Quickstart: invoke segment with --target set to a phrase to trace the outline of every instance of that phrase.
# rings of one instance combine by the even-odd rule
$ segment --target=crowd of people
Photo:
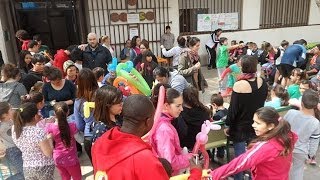
[[[204,105],[199,98],[199,92],[204,92],[208,85],[202,71],[199,50],[202,45],[199,38],[178,36],[176,40],[178,45],[174,47],[174,36],[170,31],[171,27],[167,25],[165,34],[161,38],[161,51],[163,57],[168,58],[169,67],[160,66],[147,41],[136,36],[126,42],[125,48],[120,52],[120,62],[132,61],[133,66],[142,76],[152,91],[151,97],[133,93],[127,88],[121,88],[113,83],[118,74],[110,66],[117,53],[113,47],[109,35],[98,38],[95,33],[89,33],[87,37],[88,44],[72,45],[64,49],[57,50],[55,54],[50,53],[50,48],[42,43],[40,35],[36,35],[31,39],[25,30],[19,30],[15,35],[21,42],[20,58],[16,65],[10,63],[4,64],[1,70],[0,97],[0,156],[5,159],[12,172],[12,179],[53,179],[55,167],[63,180],[81,180],[81,171],[79,157],[84,149],[92,164],[96,179],[169,179],[169,177],[185,173],[190,169],[189,180],[202,179],[202,167],[198,160],[198,155],[191,153],[202,125],[208,118],[212,121],[223,120],[225,133],[234,148],[235,158],[230,162],[208,172],[213,179],[224,179],[232,175],[237,180],[243,179],[245,171],[251,169],[250,176],[254,179],[303,179],[304,163],[316,164],[315,156],[319,145],[320,129],[318,104],[319,98],[317,87],[320,81],[320,43],[308,52],[304,46],[308,43],[303,39],[295,41],[291,46],[288,41],[283,40],[280,46],[276,47],[265,41],[260,49],[254,41],[248,43],[232,41],[229,47],[227,37],[222,37],[223,29],[218,29],[213,32],[205,46],[208,53],[208,70],[217,69],[217,76],[219,80],[219,92],[211,96],[210,105]],[[225,158],[225,147],[208,150],[211,160]],[[294,108],[281,117],[277,111],[277,108],[289,105]],[[225,96],[231,96],[228,108],[224,107]],[[314,55],[308,65],[307,53]],[[159,118],[154,118],[156,113],[160,113]]]

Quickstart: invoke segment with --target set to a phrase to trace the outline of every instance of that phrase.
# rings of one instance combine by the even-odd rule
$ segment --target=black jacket
[[[88,45],[83,52],[82,55],[83,65],[82,63],[83,68],[86,68],[93,69],[96,67],[100,67],[106,70],[107,72],[107,64],[108,64],[112,61],[112,57],[111,54],[108,49],[99,44],[98,45],[97,47],[93,52],[90,46]]]
[[[25,87],[28,93],[32,87],[36,82],[41,81],[42,81],[42,78],[43,74],[41,73],[30,70],[23,78],[22,82]]]

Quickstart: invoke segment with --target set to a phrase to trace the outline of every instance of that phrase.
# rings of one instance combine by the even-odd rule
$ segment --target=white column
[[[260,19],[261,0],[243,0],[243,4],[242,17],[241,22],[242,20],[242,30],[251,29],[259,29]]]

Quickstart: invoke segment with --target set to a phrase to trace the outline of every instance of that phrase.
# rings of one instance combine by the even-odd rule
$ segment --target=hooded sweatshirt
[[[151,147],[147,143],[143,142],[141,138],[137,136],[130,134],[121,132],[119,128],[115,127],[108,131],[103,135],[93,144],[92,149],[92,160],[94,169],[94,173],[96,177],[108,177],[108,179],[127,180],[131,180],[154,179],[160,180],[169,179],[165,170],[160,162],[152,153]]]
[[[70,59],[68,55],[64,52],[64,49],[59,49],[61,50],[57,50],[57,52],[54,56],[54,60],[53,65],[61,70],[61,72],[64,72],[63,67],[64,62]]]
[[[9,103],[12,107],[17,108],[20,106],[21,102],[21,96],[27,94],[26,87],[25,89],[24,85],[18,82],[7,82],[5,83],[0,83],[0,101],[5,101]]]
[[[277,138],[273,138],[267,141],[257,142],[254,146],[244,153],[234,159],[229,163],[222,166],[216,169],[211,172],[212,178],[216,180],[225,179],[229,176],[248,169],[251,169],[252,177],[253,180],[264,180],[268,179],[281,180],[289,180],[289,171],[291,166],[292,160],[292,152],[286,156],[281,156],[280,154],[284,148],[276,139]],[[297,139],[297,135],[291,132],[292,145],[293,147]]]
[[[164,113],[163,112],[156,125],[154,133],[151,136],[151,142],[150,142],[153,149],[155,155],[161,158],[164,158],[170,162],[172,166],[173,174],[174,175],[176,175],[180,172],[178,171],[186,168],[190,165],[189,160],[191,158],[189,154],[183,154],[182,149],[180,146],[180,143],[177,131],[171,123],[173,119],[174,118],[169,115]]]

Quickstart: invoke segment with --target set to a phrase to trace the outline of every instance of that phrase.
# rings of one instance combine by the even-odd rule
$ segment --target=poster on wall
[[[239,17],[237,12],[233,13],[229,13],[209,14],[198,14],[197,23],[197,30],[200,31],[213,31],[216,29],[220,28],[224,30],[235,30],[239,29]]]
[[[147,23],[154,23],[155,21],[155,13],[154,9],[139,9],[137,10],[110,10],[110,14],[109,14],[111,22],[112,25],[119,24],[128,24]]]
[[[139,36],[139,31],[138,27],[130,27],[129,30],[129,39],[131,39],[135,36]]]

